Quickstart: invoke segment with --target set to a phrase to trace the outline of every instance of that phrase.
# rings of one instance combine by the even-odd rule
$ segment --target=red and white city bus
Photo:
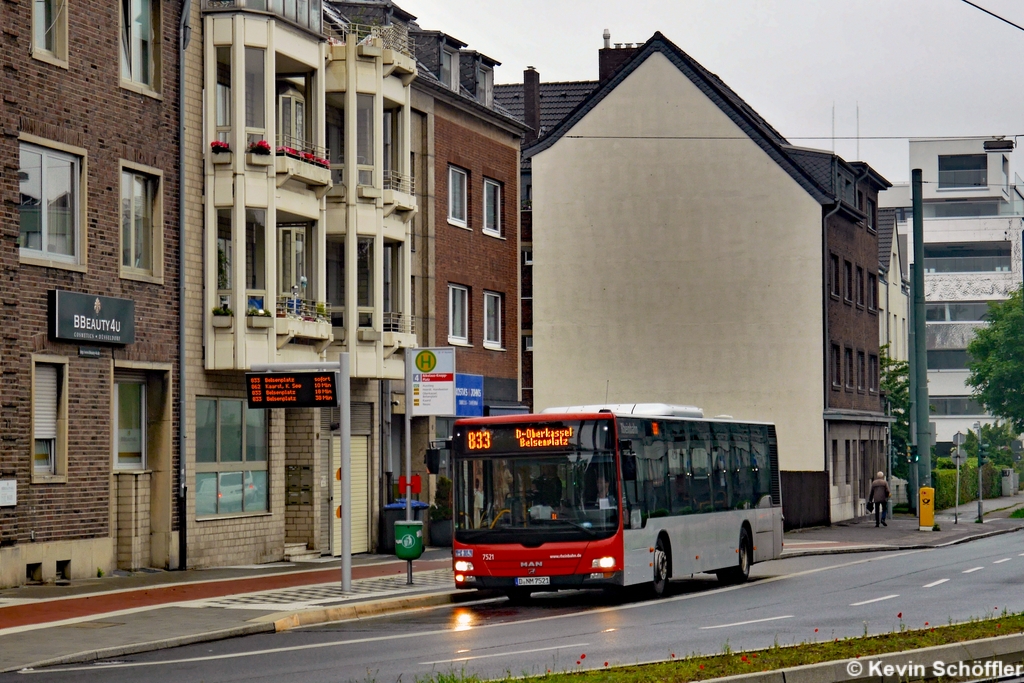
[[[726,419],[704,419],[699,408],[654,404],[621,404],[550,409],[538,414],[461,419],[454,424],[452,443],[454,526],[453,558],[457,588],[499,588],[518,600],[534,591],[625,586],[651,582],[660,596],[671,579],[712,571],[724,582],[745,581],[752,563],[777,558],[782,551],[782,514],[775,425]]]

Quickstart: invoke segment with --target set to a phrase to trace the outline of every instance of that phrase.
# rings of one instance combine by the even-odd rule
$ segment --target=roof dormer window
[[[486,107],[493,107],[493,70],[485,67],[480,67],[477,69],[476,96],[478,101]]]
[[[447,49],[442,49],[441,54],[440,79],[443,84],[450,89],[458,91],[459,81],[459,61],[457,53]]]

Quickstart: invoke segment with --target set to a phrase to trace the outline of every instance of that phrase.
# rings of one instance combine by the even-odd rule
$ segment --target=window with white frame
[[[525,352],[532,352],[533,348],[533,339],[532,335],[523,335],[522,342],[522,350]]]
[[[68,59],[67,48],[67,0],[33,0],[32,7],[32,44],[33,56],[49,61],[54,59],[64,62]]]
[[[66,365],[60,363],[34,362],[32,381],[32,418],[33,444],[32,449],[33,475],[56,475],[64,472],[63,461],[66,450],[65,438],[62,427],[66,418],[67,408],[66,383],[65,384]]]
[[[458,91],[460,79],[459,76],[459,62],[458,53],[443,48],[441,52],[440,77],[440,81],[447,87],[452,90]]]
[[[115,469],[127,470],[132,469],[140,470],[146,468],[146,384],[141,381],[117,381],[114,386],[115,390],[114,435]]]
[[[121,79],[154,89],[158,87],[158,72],[160,45],[159,17],[160,3],[153,0],[121,0]]]
[[[484,346],[490,348],[501,348],[502,344],[501,315],[501,302],[502,298],[499,293],[491,292],[484,292]]]
[[[79,206],[81,161],[79,157],[47,148],[21,143],[20,148],[19,173],[19,245],[21,254],[77,264],[79,255]]]
[[[467,191],[468,175],[466,171],[457,167],[449,166],[448,199],[448,222],[461,227],[468,227]]]
[[[522,260],[524,266],[529,266],[533,264],[533,258],[532,249],[522,249]]]
[[[477,71],[477,91],[476,96],[478,101],[486,107],[493,107],[493,70],[489,68],[479,67]]]
[[[449,284],[448,288],[449,298],[449,326],[448,339],[450,343],[468,344],[469,340],[468,329],[468,304],[469,292],[468,288],[460,285]]]
[[[501,185],[494,180],[484,179],[484,222],[483,231],[494,236],[501,236]]]
[[[121,264],[123,269],[129,273],[149,275],[155,274],[155,252],[162,240],[157,239],[159,215],[159,178],[127,168],[122,170],[121,191]]]
[[[241,399],[198,398],[196,402],[196,489],[195,500],[197,517],[268,512],[268,439],[267,412],[263,410],[249,410]]]

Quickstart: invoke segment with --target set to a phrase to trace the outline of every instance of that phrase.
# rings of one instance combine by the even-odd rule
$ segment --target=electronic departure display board
[[[337,407],[338,399],[335,372],[299,372],[297,373],[246,373],[248,404],[249,409],[331,407]]]

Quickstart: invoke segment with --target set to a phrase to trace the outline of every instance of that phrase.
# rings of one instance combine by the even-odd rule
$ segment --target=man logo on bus
[[[422,351],[416,356],[415,363],[418,370],[423,373],[429,373],[437,366],[437,357],[430,351]]]
[[[520,566],[524,568],[529,567],[539,567],[543,566],[543,561],[523,561]]]

